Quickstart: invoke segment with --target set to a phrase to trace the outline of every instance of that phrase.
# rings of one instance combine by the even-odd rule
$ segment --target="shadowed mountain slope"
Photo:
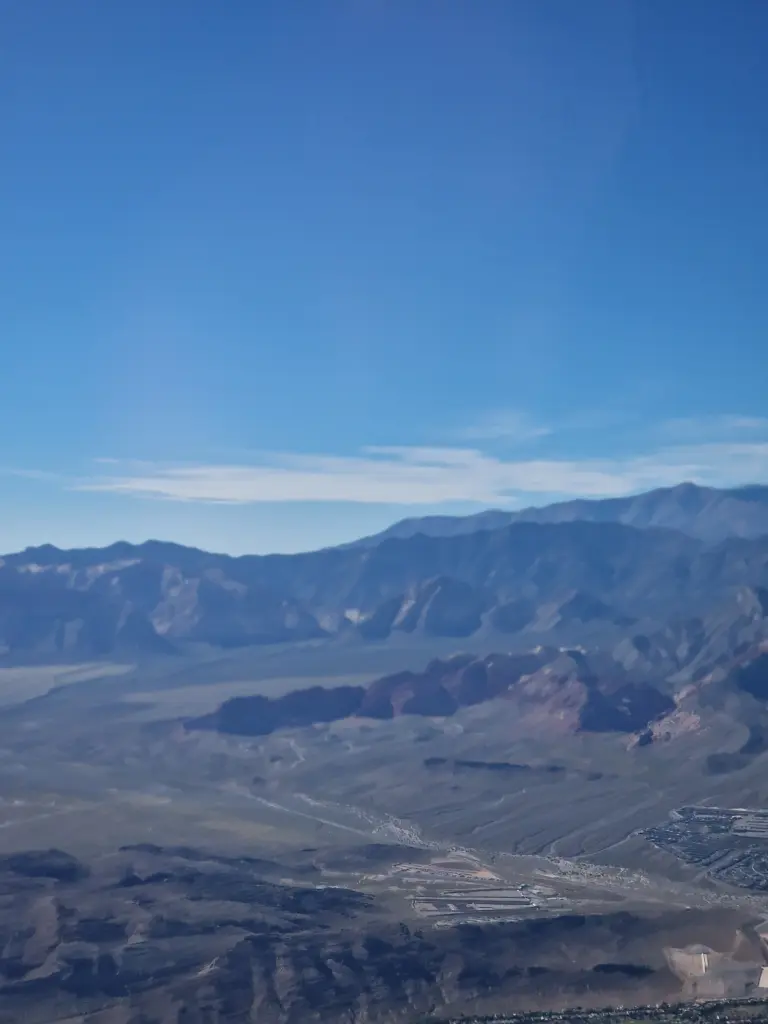
[[[669,488],[663,488],[623,498],[584,500],[575,500],[515,511],[495,509],[468,516],[429,516],[402,520],[379,534],[364,538],[356,543],[365,546],[374,546],[389,537],[405,538],[421,533],[433,536],[452,536],[489,529],[497,529],[518,522],[554,523],[581,520],[596,522],[617,522],[642,528],[654,526],[679,530],[709,542],[715,542],[731,536],[756,537],[768,533],[768,486],[751,485],[725,490],[685,483]]]

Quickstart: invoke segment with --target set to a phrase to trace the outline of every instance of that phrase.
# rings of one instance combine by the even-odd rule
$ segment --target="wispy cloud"
[[[10,467],[0,467],[0,475],[20,478],[44,482],[52,482],[63,481],[64,477],[59,473],[35,469],[29,469]]]
[[[457,432],[457,436],[467,441],[502,441],[517,443],[534,440],[552,433],[552,428],[533,421],[529,415],[519,410],[495,410],[485,414],[476,421]]]
[[[670,441],[685,442],[696,441],[703,442],[728,439],[759,438],[768,439],[768,418],[764,417],[735,414],[713,414],[715,415],[673,418],[662,423],[658,429],[658,435]]]
[[[239,503],[292,502],[296,501],[378,503],[416,506],[463,502],[487,506],[557,498],[621,496],[652,487],[673,485],[685,479],[714,487],[768,481],[768,441],[723,441],[667,446],[649,453],[609,459],[503,459],[471,447],[387,447],[365,448],[355,455],[267,453],[249,464],[218,464],[170,465],[151,463],[101,463],[99,476],[73,484],[76,489],[181,501]]]

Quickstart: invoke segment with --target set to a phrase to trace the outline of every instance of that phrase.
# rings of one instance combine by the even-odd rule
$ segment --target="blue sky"
[[[751,0],[233,0],[131,0],[7,0],[3,7],[0,167],[0,551],[48,541],[68,546],[160,537],[234,552],[307,549],[371,532],[404,515],[542,503],[562,497],[622,494],[687,478],[718,485],[768,480],[768,289],[768,135],[766,128],[768,5]]]

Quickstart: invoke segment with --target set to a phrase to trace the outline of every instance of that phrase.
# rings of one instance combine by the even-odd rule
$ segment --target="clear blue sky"
[[[617,494],[687,478],[718,484],[768,480],[768,120],[768,4],[755,0],[391,0],[4,0],[0,33],[0,438],[0,551],[48,541],[68,546],[156,536],[231,551],[297,550],[348,539],[408,514],[542,503],[561,496]]]

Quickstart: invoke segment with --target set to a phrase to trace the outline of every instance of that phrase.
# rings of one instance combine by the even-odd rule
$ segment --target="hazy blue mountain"
[[[433,537],[386,538],[374,546],[330,549],[306,554],[231,557],[159,542],[70,551],[42,547],[6,557],[0,565],[0,641],[6,653],[91,656],[130,650],[149,653],[174,649],[191,641],[227,646],[349,637],[380,641],[398,635],[417,634],[425,637],[526,636],[532,641],[565,637],[571,642],[583,634],[609,642],[642,624],[652,629],[679,617],[706,616],[731,603],[735,589],[768,587],[768,538],[731,538],[713,546],[675,530],[638,528],[613,522],[576,521],[559,523],[517,522],[500,529]]]
[[[617,522],[642,528],[654,526],[678,530],[709,542],[716,542],[730,536],[755,537],[768,533],[768,486],[750,485],[728,490],[703,487],[690,483],[683,483],[674,487],[659,489],[623,498],[570,501],[516,511],[490,510],[467,516],[431,516],[404,519],[380,533],[354,543],[372,547],[389,537],[405,538],[421,533],[433,536],[448,536],[498,528],[518,522],[554,523],[581,520],[597,522]]]

